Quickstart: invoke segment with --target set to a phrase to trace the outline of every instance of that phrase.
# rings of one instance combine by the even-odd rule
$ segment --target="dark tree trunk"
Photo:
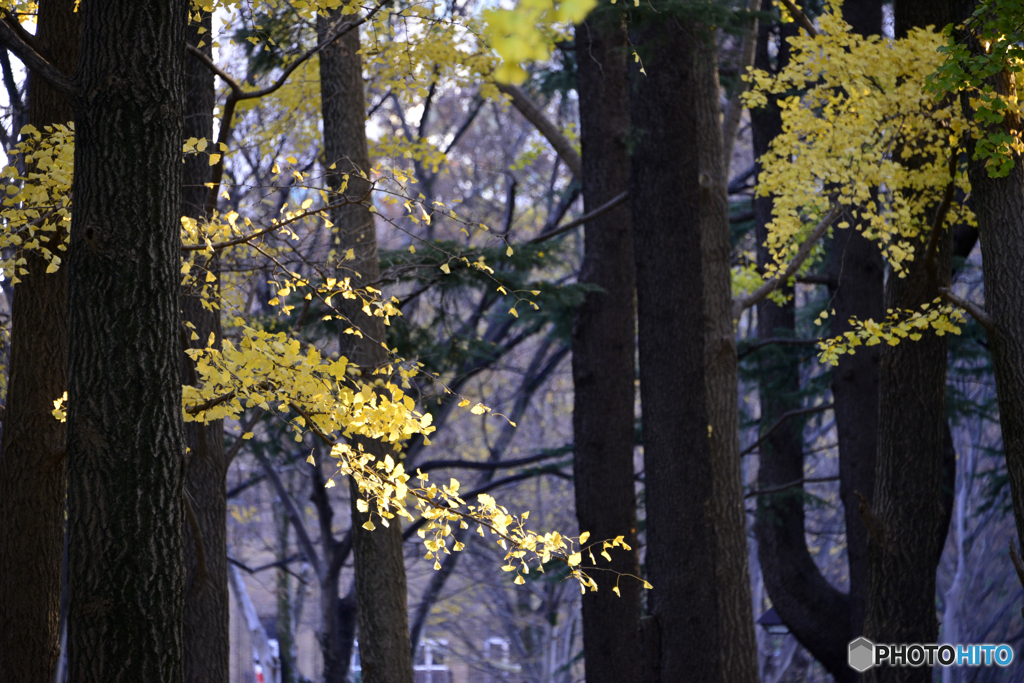
[[[869,539],[870,584],[864,632],[873,641],[888,643],[936,643],[938,628],[935,605],[936,569],[948,528],[949,517],[944,493],[949,447],[945,409],[947,339],[929,332],[916,342],[905,341],[882,350],[880,370],[879,428],[874,499],[863,511]],[[935,241],[934,258],[929,265],[928,234],[923,234],[917,245],[918,258],[910,264],[905,279],[890,273],[885,292],[885,308],[919,310],[921,304],[935,300],[940,286],[948,286],[951,273],[952,231],[943,229]],[[948,24],[949,10],[945,3],[915,1],[896,3],[896,37],[905,36],[909,27]],[[930,667],[872,668],[868,678],[880,682],[930,682],[932,674]]]
[[[15,289],[12,310],[10,371],[0,461],[0,680],[45,683],[53,682],[58,654],[62,556],[64,543],[65,477],[64,455],[65,425],[52,417],[53,403],[67,388],[68,315],[67,310],[67,254],[59,249],[67,232],[62,229],[41,235],[40,240],[65,263],[56,273],[46,274],[48,263],[36,250],[23,251],[25,271]],[[78,61],[80,22],[72,0],[41,0],[35,41],[57,69],[72,76]],[[29,122],[45,136],[44,125],[69,122],[73,117],[70,101],[58,94],[42,79],[30,75]]]
[[[757,650],[750,582],[746,511],[744,503],[739,441],[738,365],[731,284],[731,253],[727,194],[728,166],[723,154],[719,79],[715,51],[710,44],[698,43],[694,56],[693,85],[701,191],[700,221],[705,333],[705,377],[710,453],[714,475],[714,511],[718,612],[720,621],[719,653],[722,683],[756,683],[758,679]]]
[[[838,681],[856,681],[856,676],[847,664],[847,645],[851,639],[849,598],[830,584],[821,574],[807,548],[804,527],[805,518],[802,487],[759,498],[756,531],[759,558],[766,588],[776,611],[793,634]],[[769,430],[789,410],[800,407],[799,360],[784,347],[768,347],[761,351],[761,426]],[[802,420],[790,418],[768,438],[760,448],[758,482],[760,488],[783,486],[804,478]],[[781,306],[769,301],[757,305],[758,333],[760,337],[793,336],[795,325],[794,305],[791,301]],[[771,142],[782,130],[781,114],[773,99],[766,108],[751,111],[754,151],[757,158],[768,151]],[[786,41],[792,29],[783,31],[780,50],[773,64],[768,51],[770,35],[783,30],[777,25],[766,24],[760,27],[754,67],[776,73],[787,65],[789,55]],[[772,218],[773,202],[772,197],[759,197],[754,199],[759,263],[763,266],[770,259],[765,247],[766,225]],[[770,10],[770,3],[764,3],[761,9]]]
[[[1000,425],[1018,536],[1017,548],[1024,546],[1024,406],[1024,288],[1020,274],[1021,257],[1024,252],[1024,157],[1018,154],[1013,155],[1013,167],[1004,178],[990,178],[984,160],[974,160],[975,142],[969,141],[967,146],[972,203],[977,218],[983,265],[985,309],[989,317],[987,335],[991,350],[998,398]],[[989,83],[995,91],[1005,96],[1014,87],[1005,72],[990,78]],[[963,2],[957,9],[956,21],[966,19],[978,6],[973,2]],[[966,97],[962,94],[961,102],[967,116],[974,116]],[[981,47],[968,38],[968,44],[976,54]]]
[[[633,247],[629,207],[624,205],[585,225],[584,259],[578,281],[598,286],[602,290],[589,293],[576,314],[572,346],[574,393],[573,423],[575,438],[574,480],[577,515],[581,531],[589,531],[593,542],[623,535],[633,552],[616,551],[608,568],[624,574],[639,575],[636,536],[636,505],[633,458],[635,435],[635,312]],[[582,183],[585,211],[591,211],[629,188],[629,154],[625,144],[629,132],[627,40],[621,14],[618,9],[593,15],[590,20],[576,27],[577,76],[582,146]],[[587,683],[635,681],[639,670],[639,621],[641,609],[640,584],[634,579],[616,580],[602,572],[597,593],[588,591],[581,600]],[[611,591],[618,584],[621,598]]]
[[[366,683],[411,683],[413,675],[409,641],[405,568],[402,547],[401,523],[396,516],[387,528],[377,520],[377,529],[371,532],[361,528],[368,516],[357,512],[354,506],[357,496],[352,496],[353,541],[362,679]],[[346,194],[356,200],[365,194],[367,186],[357,175],[359,171],[369,175],[370,163],[365,131],[365,99],[358,31],[350,31],[320,53],[320,61],[325,157],[333,187],[340,185],[340,174],[351,173]],[[356,204],[333,211],[331,218],[341,244],[337,245],[339,255],[354,249],[355,259],[346,263],[346,273],[356,287],[379,279],[379,262],[374,221],[367,207]],[[388,363],[387,353],[380,343],[387,340],[382,318],[363,315],[360,304],[347,301],[339,305],[351,325],[359,329],[363,336],[341,334],[341,353],[362,369],[367,380],[373,370]],[[319,20],[319,35],[325,35],[329,24],[344,20],[339,10]],[[382,458],[386,450],[382,443],[363,441],[364,448]]]
[[[844,508],[849,574],[850,636],[856,637],[862,634],[867,600],[869,573],[867,531],[859,511],[859,495],[870,502],[873,498],[878,432],[880,346],[863,346],[853,355],[844,357],[840,365],[832,370],[832,391],[839,452],[840,495]],[[850,319],[881,321],[885,316],[883,297],[884,263],[879,249],[854,226],[846,229],[834,228],[828,263],[832,314],[832,336],[851,330]],[[879,0],[857,0],[843,4],[844,17],[856,33],[863,35],[880,35],[882,30],[882,9]]]
[[[75,683],[142,681],[180,683],[183,679],[182,607],[184,578],[182,544],[185,436],[182,423],[180,318],[180,185],[187,0],[86,0],[81,7],[83,24],[76,113],[75,196],[69,276],[68,465],[69,573],[69,680]]]
[[[189,683],[226,683],[229,676],[230,642],[229,641],[229,593],[228,594],[226,516],[227,518],[226,476],[228,465],[223,441],[223,421],[218,420],[205,425],[194,422],[186,424],[186,438],[188,447],[185,488],[193,517],[184,523],[184,558],[185,558],[184,657],[185,657],[185,678]],[[183,137],[213,139],[214,75],[197,59],[189,56],[185,64],[185,89],[186,89]],[[181,214],[200,220],[206,216],[205,205],[210,191],[204,184],[212,179],[208,160],[204,155],[189,155],[182,166]],[[212,332],[218,347],[222,339],[219,310],[206,310],[196,291],[184,291],[182,296],[182,319],[193,324],[198,340],[190,341],[190,334],[184,327],[180,332],[187,345],[205,348]],[[211,16],[204,12],[201,25],[207,32],[201,35],[194,23],[186,30],[189,44],[196,45],[205,37],[206,45],[200,49],[212,56],[210,44]],[[183,356],[183,384],[195,384],[194,363]],[[207,284],[215,296],[219,288],[218,274],[216,258],[202,264],[218,275],[217,281]],[[199,536],[194,533],[193,520]]]
[[[721,643],[714,505],[715,468],[711,459],[705,387],[704,283],[701,257],[699,155],[696,139],[699,133],[694,96],[694,63],[695,39],[682,19],[667,13],[664,2],[638,21],[636,40],[647,75],[633,71],[630,114],[634,141],[630,190],[635,247],[646,503],[647,539],[646,570],[653,589],[647,597],[651,618],[645,621],[644,652],[658,660],[643,662],[644,682],[722,681]]]
[[[0,680],[51,683],[59,651],[60,568],[65,532],[65,425],[53,419],[53,401],[68,389],[68,280],[67,253],[57,250],[68,232],[60,228],[39,238],[50,251],[64,259],[66,264],[54,273],[46,273],[47,261],[35,250],[23,251],[26,273],[20,274],[11,309],[10,374],[3,423],[3,446],[0,452]],[[73,0],[43,0],[40,4],[36,41],[58,70],[72,76],[78,64],[80,22]],[[44,126],[72,121],[72,103],[52,90],[44,80],[29,75],[29,123],[45,135]]]

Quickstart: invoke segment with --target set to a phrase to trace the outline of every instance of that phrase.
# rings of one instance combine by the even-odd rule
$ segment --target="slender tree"
[[[580,282],[595,285],[601,290],[589,292],[577,312],[573,330],[572,359],[574,390],[573,424],[575,439],[574,474],[576,509],[581,531],[589,531],[595,540],[625,535],[628,544],[636,549],[636,506],[633,457],[635,438],[635,308],[633,248],[629,206],[623,205],[586,224]],[[629,188],[629,156],[626,142],[629,131],[627,39],[620,10],[598,11],[576,28],[577,84],[581,127],[583,210],[593,211]],[[585,664],[588,683],[636,680],[639,670],[640,584],[634,580],[613,582],[599,577],[599,591],[583,594],[582,609]],[[610,569],[625,574],[640,575],[636,551],[615,553]],[[617,584],[619,596],[611,591]]]
[[[722,613],[731,598],[722,591],[737,590],[721,578],[736,580],[718,533],[723,529],[715,500],[722,470],[712,458],[713,406],[709,406],[706,339],[708,332],[702,323],[707,308],[702,246],[702,192],[717,191],[715,170],[701,170],[701,124],[711,119],[716,128],[721,125],[718,117],[706,117],[701,108],[701,77],[707,77],[706,65],[698,65],[696,53],[704,48],[694,22],[675,13],[665,2],[638,17],[635,40],[646,74],[634,69],[630,105],[633,149],[630,191],[635,247],[647,532],[646,570],[654,587],[648,598],[649,617],[642,621],[642,680],[648,683],[659,681],[726,681],[727,666],[721,654],[730,650],[725,641],[740,635],[731,630],[739,617]]]
[[[67,388],[68,313],[67,308],[67,267],[47,274],[48,261],[36,250],[26,249],[21,255],[25,260],[13,298],[9,382],[3,421],[3,442],[0,451],[0,680],[48,683],[53,680],[59,649],[59,625],[62,559],[65,525],[65,425],[52,417],[53,403]],[[56,69],[69,76],[73,74],[78,60],[80,21],[72,0],[41,0],[37,20],[36,45]],[[65,124],[73,119],[72,99],[29,71],[29,123],[45,135],[46,125]],[[61,248],[67,236],[59,221],[56,230],[43,234],[47,249],[66,258]]]
[[[700,193],[700,224],[704,311],[705,398],[708,414],[708,441],[714,477],[714,525],[716,545],[716,579],[720,633],[718,639],[721,682],[726,683],[755,683],[758,679],[757,652],[750,581],[746,511],[743,494],[739,439],[738,365],[731,284],[731,254],[727,189],[728,181],[728,164],[723,154],[722,115],[716,53],[702,38],[695,45],[693,79],[694,110],[696,119]]]
[[[368,683],[411,683],[412,676],[401,525],[397,517],[386,527],[379,523],[372,533],[362,527],[370,518],[356,509],[355,502],[359,497],[353,483],[352,492],[353,541],[359,633],[362,680]],[[367,192],[370,162],[365,130],[365,100],[359,32],[350,31],[321,52],[320,66],[325,158],[331,186],[339,191],[345,175],[349,178],[344,194],[356,202],[362,201]],[[332,211],[331,219],[335,226],[339,255],[351,249],[355,258],[345,262],[345,273],[357,287],[378,280],[380,273],[374,218],[366,205],[354,203]],[[342,309],[350,325],[361,332],[361,336],[341,334],[341,353],[362,369],[364,378],[370,380],[374,371],[388,364],[387,352],[381,345],[386,339],[383,319],[363,314],[360,306],[350,301]],[[345,21],[345,16],[339,9],[318,20],[319,34],[324,35],[333,22]],[[359,445],[382,459],[386,454],[381,443],[357,439]],[[335,620],[335,614],[325,614],[324,619]]]
[[[226,477],[229,461],[224,447],[223,421],[217,420],[207,423],[191,422],[186,425],[187,452],[185,481],[186,501],[184,531],[185,583],[184,628],[185,679],[190,682],[223,683],[229,678],[229,613],[230,597],[228,585],[226,520],[227,516]],[[197,57],[189,56],[185,63],[185,101],[183,138],[213,139],[214,75]],[[180,327],[178,335],[186,349],[195,344],[204,348],[212,334],[218,347],[222,336],[219,309],[204,307],[201,292],[187,288],[182,294],[182,319],[194,328]],[[208,159],[203,155],[188,155],[182,166],[181,214],[200,221],[209,216],[211,191],[206,185],[212,178]],[[187,30],[187,42],[212,58],[208,33],[212,27],[211,13],[201,11],[201,21],[192,23]],[[216,278],[211,284],[200,278],[216,302],[219,284],[218,261],[213,256],[201,265]],[[196,385],[194,363],[184,356],[182,384]]]

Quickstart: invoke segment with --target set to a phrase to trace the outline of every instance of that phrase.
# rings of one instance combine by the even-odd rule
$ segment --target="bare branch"
[[[790,419],[798,416],[823,412],[833,408],[833,403],[812,407],[787,411],[781,415],[777,421],[767,430],[752,444],[739,453],[741,457],[750,454],[755,450]]]
[[[510,95],[513,106],[532,124],[551,145],[576,178],[582,178],[582,160],[569,141],[547,117],[522,89],[514,85],[497,83],[498,89],[504,93]]]
[[[783,271],[778,275],[765,283],[751,294],[735,299],[733,303],[733,320],[738,319],[745,309],[755,305],[765,299],[773,292],[785,284],[799,269],[810,254],[813,247],[826,233],[828,229],[841,212],[841,207],[834,204],[830,211],[820,221],[800,246],[797,253]]]
[[[541,243],[560,235],[601,216],[629,200],[629,191],[622,193],[603,205],[579,218],[572,221],[549,232],[540,235],[526,242],[526,244],[532,245]]]
[[[782,492],[794,488],[801,487],[805,484],[814,483],[823,483],[828,482],[837,481],[841,478],[837,475],[835,476],[808,478],[802,478],[785,484],[758,489],[745,494],[743,498],[750,498],[769,494]]]
[[[296,531],[300,547],[309,562],[316,570],[318,577],[323,577],[325,569],[321,562],[315,547],[306,529],[301,512],[293,499],[288,492],[282,480],[270,461],[259,449],[254,449],[253,453],[264,470]]]
[[[5,20],[0,20],[0,44],[10,50],[25,64],[28,69],[48,82],[51,87],[56,91],[70,99],[75,97],[76,92],[72,81],[28,44],[16,30]]]

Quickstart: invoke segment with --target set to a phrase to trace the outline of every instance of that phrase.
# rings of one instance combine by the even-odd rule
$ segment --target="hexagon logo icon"
[[[860,637],[849,643],[848,662],[850,667],[859,672],[863,672],[874,666],[874,644],[869,640],[863,637]]]

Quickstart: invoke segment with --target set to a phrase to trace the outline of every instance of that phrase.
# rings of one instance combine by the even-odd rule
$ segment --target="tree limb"
[[[12,52],[25,64],[28,69],[48,82],[53,89],[71,100],[77,95],[72,81],[41,55],[5,20],[0,20],[0,44]]]
[[[781,0],[796,22],[807,31],[810,37],[817,37],[819,33],[807,16],[790,0]]]
[[[752,444],[739,453],[741,457],[749,454],[755,450],[776,431],[788,420],[793,417],[821,412],[832,409],[834,404],[831,403],[818,406],[787,411],[781,415],[777,421]]]
[[[961,297],[953,293],[950,288],[945,287],[941,287],[937,290],[944,299],[960,308],[967,311],[987,332],[991,333],[995,331],[995,326],[991,318],[983,308],[977,304]]]
[[[750,498],[762,495],[781,492],[792,488],[801,487],[805,484],[810,483],[820,483],[837,481],[841,478],[837,475],[835,476],[808,478],[802,478],[785,484],[758,489],[745,494],[744,498]]]
[[[735,299],[733,303],[733,320],[738,319],[745,309],[755,305],[766,298],[777,289],[785,284],[798,270],[810,254],[813,247],[826,233],[828,229],[843,210],[836,203],[820,221],[800,246],[797,253],[783,271],[778,275],[765,283],[751,294]]]
[[[509,469],[538,462],[572,452],[574,446],[570,445],[555,449],[546,449],[537,454],[530,456],[513,460],[493,462],[479,462],[460,460],[444,460],[428,461],[416,467],[416,469],[425,472],[445,468],[475,470],[488,470]]]
[[[266,455],[261,453],[258,449],[254,449],[254,455],[264,470],[287,513],[296,531],[300,546],[308,561],[315,569],[319,577],[323,577],[324,567],[306,528],[300,511],[284,485],[279,475]]]
[[[582,178],[582,160],[569,141],[545,115],[541,109],[536,105],[522,89],[515,85],[496,83],[499,90],[510,96],[513,105],[538,131],[549,143],[576,178]]]
[[[629,191],[622,193],[596,209],[572,221],[549,232],[540,235],[524,243],[530,245],[541,243],[565,233],[598,217],[601,216],[629,200]]]

